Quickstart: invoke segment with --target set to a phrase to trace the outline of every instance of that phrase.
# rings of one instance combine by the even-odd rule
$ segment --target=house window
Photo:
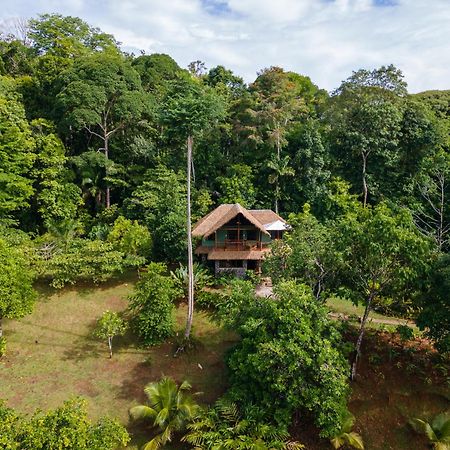
[[[257,239],[257,230],[253,229],[254,230],[247,230],[246,233],[246,239],[249,240],[256,241]]]
[[[272,240],[281,239],[283,231],[279,230],[275,230],[277,231],[270,231],[271,238]]]
[[[226,239],[230,240],[231,241],[239,241],[244,239],[244,230],[239,230],[239,234],[238,235],[238,230],[227,230],[226,235]]]

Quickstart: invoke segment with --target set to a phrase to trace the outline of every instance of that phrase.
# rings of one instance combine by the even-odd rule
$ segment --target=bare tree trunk
[[[276,195],[275,200],[275,213],[278,214],[278,199]]]
[[[367,154],[363,152],[362,153],[362,157],[363,163],[362,172],[363,192],[363,197],[364,199],[363,202],[365,208],[367,204],[368,194],[368,189],[366,176],[367,176],[366,172],[367,160]]]
[[[188,251],[188,310],[185,333],[185,338],[189,340],[192,326],[194,307],[194,291],[193,256],[192,242],[191,225],[191,178],[192,156],[193,139],[190,135],[187,140],[187,229]]]
[[[281,149],[280,134],[280,130],[278,126],[277,135],[277,156],[279,161],[281,157]]]
[[[2,317],[0,317],[0,340],[3,336],[3,332],[2,323]]]
[[[351,374],[351,380],[354,380],[356,376],[357,366],[358,361],[361,353],[361,347],[365,331],[365,327],[369,314],[371,310],[371,306],[374,295],[372,292],[368,297],[365,310],[361,324],[357,341],[355,351],[354,359],[352,363]]]
[[[109,138],[106,134],[105,136],[104,143],[104,151],[105,159],[108,160],[109,158]],[[110,188],[108,184],[106,187],[106,208],[109,208],[110,206]],[[108,173],[105,174],[108,175]]]
[[[438,175],[439,181],[440,193],[439,216],[439,223],[437,235],[437,238],[439,250],[441,250],[444,243],[444,218],[445,196],[445,179],[442,173]]]
[[[112,347],[112,339],[114,339],[110,336],[108,336],[108,344],[109,348],[110,358],[111,359],[113,354]]]

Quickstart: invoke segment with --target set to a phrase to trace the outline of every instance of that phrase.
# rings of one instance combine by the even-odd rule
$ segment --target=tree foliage
[[[433,265],[430,278],[430,288],[423,293],[422,304],[422,309],[417,319],[417,323],[427,336],[432,339],[439,351],[444,353],[450,351],[450,255],[446,254],[441,256]]]
[[[0,444],[3,449],[8,450],[20,449],[25,450],[44,450],[69,448],[75,450],[113,450],[128,443],[130,438],[125,428],[115,420],[104,417],[93,423],[88,419],[86,403],[83,399],[74,399],[66,401],[62,406],[44,413],[38,411],[29,418],[18,414],[13,410],[0,403]]]
[[[224,450],[228,448],[239,450],[253,449],[268,450],[299,450],[305,447],[301,444],[289,440],[289,434],[273,425],[259,421],[256,414],[252,413],[249,407],[243,414],[236,404],[224,399],[219,399],[212,408],[203,412],[191,423],[187,427],[189,431],[182,440],[194,446],[195,450]]]
[[[231,292],[227,311],[223,312],[225,322],[240,334],[241,340],[230,353],[227,362],[230,372],[231,386],[229,396],[239,404],[254,404],[262,409],[266,418],[275,420],[279,425],[289,426],[294,410],[308,411],[313,417],[323,436],[331,436],[339,430],[348,392],[348,366],[344,357],[337,349],[341,338],[328,317],[326,309],[315,300],[309,288],[291,281],[281,283],[275,288],[276,301],[269,299],[255,298],[251,286],[240,283]]]
[[[129,307],[133,317],[132,323],[135,329],[142,341],[144,345],[155,345],[173,334],[173,321],[174,301],[181,293],[174,280],[171,276],[167,274],[167,267],[161,263],[150,263],[147,267],[141,278],[137,283],[134,291],[129,298]]]
[[[3,337],[2,319],[6,318],[13,319],[19,319],[32,312],[36,294],[33,285],[35,274],[27,254],[23,247],[13,242],[8,242],[5,238],[0,238],[0,337],[4,344]],[[4,347],[2,353],[6,353]]]

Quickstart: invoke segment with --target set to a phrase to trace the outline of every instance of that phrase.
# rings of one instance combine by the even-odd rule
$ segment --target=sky
[[[193,60],[203,60],[208,68],[223,65],[249,82],[255,80],[257,71],[270,66],[276,66],[308,76],[321,88],[333,90],[354,71],[362,68],[371,69],[392,63],[403,71],[410,93],[433,89],[450,89],[450,0],[0,0],[0,21],[6,23],[12,19],[35,17],[41,13],[56,13],[80,17],[88,23],[114,35],[124,50],[137,54],[165,53],[170,55],[184,68]]]

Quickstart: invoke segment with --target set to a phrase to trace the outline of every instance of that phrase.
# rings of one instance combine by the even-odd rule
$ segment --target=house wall
[[[266,243],[270,243],[272,239],[271,240],[271,236],[261,233],[262,236],[261,241],[261,242]]]

